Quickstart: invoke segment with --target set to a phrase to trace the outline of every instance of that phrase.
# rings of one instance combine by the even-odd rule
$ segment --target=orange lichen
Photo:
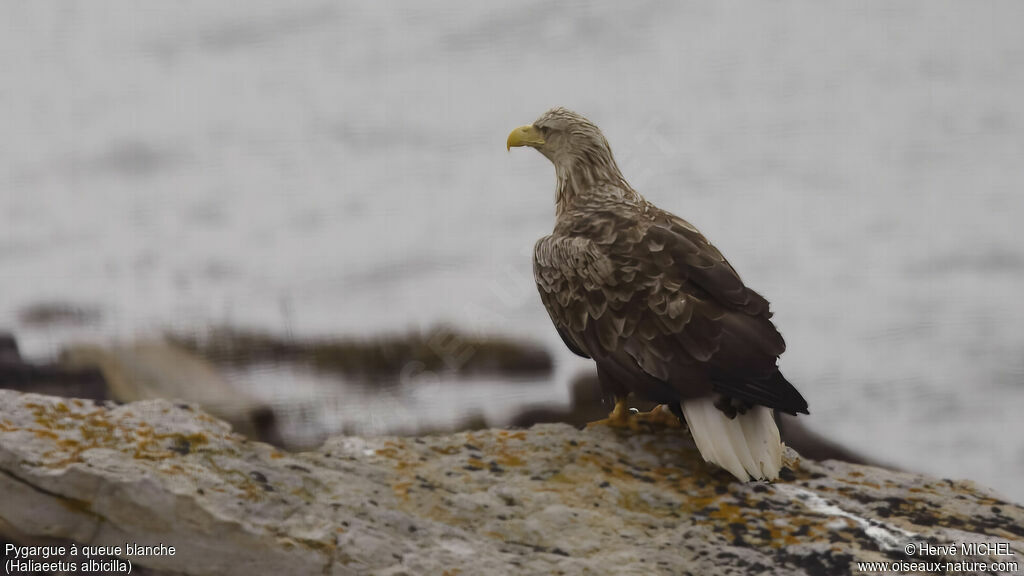
[[[724,502],[717,503],[717,508],[710,513],[707,517],[714,519],[722,519],[731,521],[741,517],[743,511],[736,505]]]
[[[42,438],[56,439],[60,436],[54,432],[50,430],[42,429],[33,429],[32,431],[37,437]]]
[[[398,471],[406,471],[406,470],[419,467],[420,463],[411,461],[403,460],[397,460],[395,463],[395,469]]]
[[[514,454],[503,452],[496,455],[495,460],[496,463],[502,466],[509,467],[518,467],[526,464],[525,460]]]
[[[58,497],[57,502],[63,507],[73,512],[92,516],[96,516],[95,512],[93,512],[91,503],[87,501],[78,499],[63,497]]]
[[[162,471],[171,474],[185,474],[187,469],[171,461],[193,452],[196,448],[210,444],[211,439],[206,432],[179,433],[157,433],[150,424],[132,419],[131,413],[113,414],[102,407],[88,412],[72,410],[63,401],[49,405],[30,402],[22,405],[32,413],[36,427],[20,428],[12,424],[4,427],[3,432],[23,430],[42,438],[54,441],[54,448],[43,453],[43,466],[58,468],[82,461],[82,454],[89,450],[101,448],[120,451],[136,459],[166,462],[161,464]],[[265,487],[256,483],[245,473],[220,467],[209,457],[206,465],[222,474],[225,480],[234,479],[233,485],[244,499],[257,500],[265,498]],[[88,511],[88,507],[69,500],[65,505]],[[71,402],[77,409],[85,406]],[[210,486],[211,490],[225,491]],[[224,451],[232,452],[228,446]]]
[[[409,489],[413,486],[413,482],[404,481],[402,482],[398,482],[392,485],[392,489],[396,497],[401,498],[402,500],[409,501]]]

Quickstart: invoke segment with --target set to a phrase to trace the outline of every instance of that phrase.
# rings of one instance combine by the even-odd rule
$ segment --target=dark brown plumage
[[[604,391],[621,399],[631,392],[646,399],[671,405],[697,398],[710,398],[730,417],[757,405],[790,413],[807,412],[807,402],[779,371],[777,361],[786,343],[772,323],[768,302],[745,284],[723,255],[690,223],[645,201],[624,179],[600,130],[584,117],[559,107],[509,135],[509,145],[531,145],[551,160],[556,170],[556,221],[553,233],[537,241],[534,254],[534,275],[543,303],[561,337],[573,353],[594,359]]]

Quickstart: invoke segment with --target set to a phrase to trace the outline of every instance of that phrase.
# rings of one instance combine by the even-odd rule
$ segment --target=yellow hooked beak
[[[514,129],[509,135],[507,141],[507,151],[513,147],[528,146],[537,147],[545,144],[545,140],[538,129],[532,125],[526,125]]]

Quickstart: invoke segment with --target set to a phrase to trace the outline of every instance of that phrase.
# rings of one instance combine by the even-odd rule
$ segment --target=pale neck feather
[[[586,150],[579,156],[570,156],[553,159],[556,175],[556,216],[561,216],[576,201],[585,197],[589,200],[600,200],[600,198],[590,198],[596,195],[603,196],[610,200],[618,198],[623,199],[639,200],[640,196],[626,181],[609,151]]]

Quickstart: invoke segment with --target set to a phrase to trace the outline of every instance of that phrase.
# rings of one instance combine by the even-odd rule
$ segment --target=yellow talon
[[[667,428],[676,429],[684,427],[682,423],[665,405],[658,405],[649,412],[643,413],[634,412],[627,408],[626,398],[616,398],[615,405],[608,418],[589,423],[587,427],[603,425],[615,428],[628,429],[634,431],[649,431],[659,428]]]

